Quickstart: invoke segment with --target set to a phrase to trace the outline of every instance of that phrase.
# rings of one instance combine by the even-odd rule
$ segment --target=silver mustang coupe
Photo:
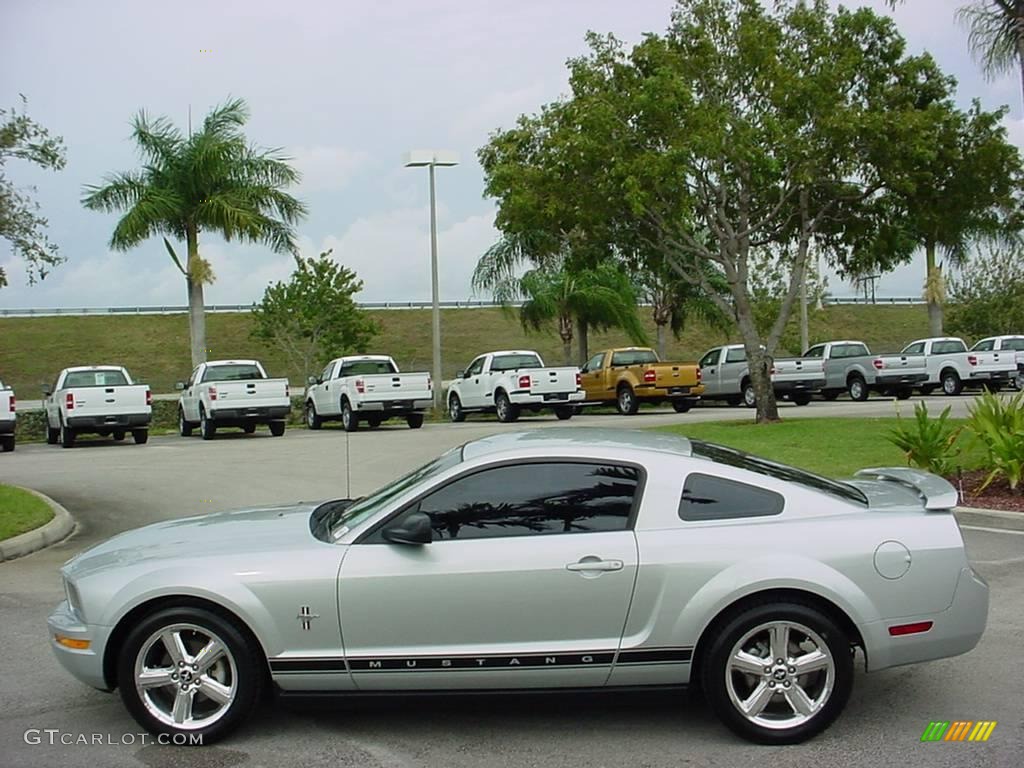
[[[242,724],[269,687],[282,694],[623,688],[698,685],[725,724],[741,736],[763,743],[793,743],[822,732],[839,714],[851,693],[856,648],[869,671],[961,654],[975,647],[987,624],[988,586],[970,567],[952,509],[958,495],[944,479],[905,468],[870,469],[843,483],[716,445],[654,433],[598,429],[548,429],[494,436],[468,443],[361,499],[221,513],[159,523],[117,536],[72,558],[62,570],[67,597],[49,619],[49,635],[59,661],[77,678],[101,690],[119,689],[125,706],[143,727],[176,740],[214,741]]]

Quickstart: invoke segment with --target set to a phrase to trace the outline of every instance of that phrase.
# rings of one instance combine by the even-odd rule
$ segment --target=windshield
[[[381,510],[390,502],[417,484],[436,474],[441,473],[462,462],[463,446],[459,446],[448,451],[432,461],[393,481],[348,507],[338,510],[338,515],[326,525],[331,531],[331,537],[335,540]]]
[[[263,379],[264,377],[257,366],[253,364],[237,364],[235,365],[227,365],[211,366],[207,368],[203,378],[203,382],[220,382]]]

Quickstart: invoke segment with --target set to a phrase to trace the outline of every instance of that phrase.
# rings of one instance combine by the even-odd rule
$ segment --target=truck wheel
[[[897,400],[907,400],[912,396],[913,392],[911,388],[900,388],[895,391],[895,396]]]
[[[47,431],[46,440],[47,444],[53,445],[57,444],[59,440],[60,430],[51,428],[47,425]]]
[[[557,419],[563,421],[571,419],[574,413],[573,407],[569,406],[561,406],[555,408],[554,411]]]
[[[184,414],[183,409],[179,407],[178,412],[178,421],[179,435],[183,437],[189,437],[192,435],[193,425],[186,420]]]
[[[134,443],[140,445],[148,443],[148,429],[134,429],[132,432]]]
[[[865,381],[860,375],[851,377],[848,383],[848,393],[852,401],[862,402],[867,400],[869,395],[869,391]]]
[[[345,431],[353,432],[359,429],[359,416],[353,411],[349,402],[347,399],[343,399],[341,408],[342,420],[342,424]]]
[[[305,414],[305,419],[307,427],[312,430],[320,430],[323,422],[317,413],[314,402],[310,401],[306,403]]]
[[[450,420],[455,423],[465,422],[466,415],[462,407],[461,400],[457,394],[453,394],[449,397],[448,406],[448,411]]]
[[[3,452],[11,452],[15,450],[15,435],[8,435],[0,439],[0,449]]]
[[[59,442],[63,448],[69,448],[73,447],[75,440],[75,434],[74,430],[65,426],[62,421],[59,430]]]
[[[804,406],[808,405],[811,401],[811,395],[808,393],[797,393],[790,396],[791,401],[798,406]]]
[[[424,414],[420,413],[412,413],[407,416],[406,419],[408,426],[412,429],[418,429],[422,427],[424,420]]]
[[[200,411],[200,433],[203,440],[212,440],[216,433],[216,426],[212,420],[208,419],[204,409],[201,406]]]
[[[757,403],[756,394],[753,385],[747,380],[743,385],[742,398],[743,396],[743,404],[749,408],[755,408]]]
[[[248,423],[243,425],[243,430],[244,434],[254,434],[256,430],[256,425],[254,424]]]
[[[503,423],[511,423],[516,421],[519,417],[520,413],[519,408],[511,403],[507,394],[503,390],[499,390],[495,397],[495,403],[498,420]]]
[[[633,415],[637,413],[639,407],[639,403],[632,388],[628,385],[622,385],[617,392],[616,406],[618,411],[621,415]]]
[[[286,429],[286,425],[285,421],[273,421],[268,424],[271,435],[275,437],[279,437],[284,435]],[[252,429],[256,429],[254,425]]]
[[[833,402],[842,394],[843,390],[830,389],[828,390],[823,390],[822,395],[825,400],[829,402]]]
[[[672,403],[673,408],[676,413],[686,413],[690,411],[693,405],[693,402],[689,400],[674,400]]]
[[[944,394],[951,396],[959,395],[962,392],[963,386],[962,382],[957,372],[951,369],[947,369],[941,373],[940,381]]]
[[[1024,372],[1021,372],[1016,375],[1014,380],[1015,388],[1019,391],[1024,391]]]
[[[121,430],[118,430],[113,432],[113,439],[116,441],[122,441],[125,439],[126,435],[125,431]]]

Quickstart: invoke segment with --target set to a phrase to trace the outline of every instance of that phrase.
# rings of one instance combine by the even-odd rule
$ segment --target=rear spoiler
[[[884,467],[864,469],[857,472],[855,476],[859,478],[894,482],[916,491],[923,497],[925,510],[950,510],[959,504],[959,494],[955,487],[940,476],[919,470],[905,467]]]

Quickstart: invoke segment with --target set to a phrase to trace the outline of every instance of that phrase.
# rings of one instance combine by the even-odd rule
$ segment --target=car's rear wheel
[[[616,405],[618,412],[622,415],[633,415],[637,413],[639,408],[639,403],[632,388],[627,384],[619,387],[617,394]]]
[[[254,434],[256,430],[256,424],[248,423],[243,425],[243,430],[244,434]]]
[[[503,423],[510,423],[518,420],[520,413],[519,407],[512,404],[507,394],[503,391],[499,391],[496,395],[495,400],[496,413],[499,421]]]
[[[836,400],[842,394],[843,390],[832,389],[822,390],[822,395],[825,400],[831,402]]]
[[[349,432],[356,431],[359,427],[359,416],[353,410],[347,398],[342,400],[341,411],[343,428]]]
[[[674,400],[672,403],[673,408],[676,413],[686,413],[690,411],[693,405],[693,401],[689,400]]]
[[[558,420],[562,420],[562,421],[571,419],[574,414],[574,408],[571,406],[560,406],[553,409]]]
[[[269,430],[272,436],[279,437],[284,435],[286,428],[286,422],[282,420],[280,421],[275,421],[268,423]]]
[[[865,381],[862,377],[858,375],[851,378],[848,384],[848,390],[851,400],[862,402],[867,400],[869,395],[869,391]]]
[[[125,439],[126,435],[125,431],[121,430],[113,431],[113,439],[116,441],[122,441]]]
[[[264,687],[265,662],[257,645],[234,623],[217,614],[201,608],[165,608],[142,620],[128,636],[119,655],[117,674],[120,693],[126,707],[139,724],[154,734],[166,734],[174,744],[190,744],[190,737],[201,737],[204,745],[220,739],[242,724],[252,714]]]
[[[942,373],[940,380],[943,392],[946,396],[952,396],[959,395],[962,391],[963,385],[958,373],[954,370],[948,369]]]
[[[178,412],[178,421],[179,435],[183,437],[189,437],[192,435],[193,425],[185,419],[183,409],[179,407]]]
[[[134,443],[139,445],[146,444],[148,440],[149,433],[148,429],[134,429],[132,432]]]
[[[744,403],[744,397],[736,395],[731,395],[725,398],[725,402],[730,406],[734,407],[739,406]]]
[[[207,416],[204,408],[200,407],[200,433],[203,440],[210,440],[214,438],[217,429],[214,422],[210,419]]]
[[[5,452],[11,452],[15,450],[16,444],[15,435],[7,435],[0,437],[0,451]]]
[[[51,428],[47,425],[47,431],[46,440],[47,444],[54,445],[58,443],[60,435],[60,430]]]
[[[929,396],[935,391],[936,387],[935,385],[926,385],[919,388],[920,394],[924,396]]]
[[[407,416],[406,419],[408,426],[412,429],[417,429],[421,428],[424,422],[424,413],[412,413]]]
[[[448,406],[448,411],[450,420],[455,423],[464,422],[466,417],[465,413],[462,406],[461,400],[457,394],[453,394],[449,397]]]
[[[821,732],[831,724],[843,709],[852,690],[853,662],[849,639],[831,618],[813,607],[795,602],[757,604],[734,615],[716,633],[703,664],[702,684],[709,701],[718,715],[731,730],[752,741],[769,744],[785,744],[801,742]]]
[[[743,383],[742,396],[744,406],[751,408],[756,407],[757,403],[756,392],[751,382],[748,381]]]
[[[912,388],[903,387],[895,390],[895,395],[896,399],[902,401],[910,399],[913,393]]]
[[[62,422],[61,423],[59,429],[59,434],[58,438],[59,442],[63,448],[70,448],[74,446],[76,436],[74,430],[68,427]]]
[[[795,403],[798,406],[804,406],[808,405],[811,401],[811,395],[808,393],[797,393],[790,396],[791,401]]]
[[[376,428],[380,426],[383,420],[381,416],[372,415],[367,417],[367,421],[370,428]]]

